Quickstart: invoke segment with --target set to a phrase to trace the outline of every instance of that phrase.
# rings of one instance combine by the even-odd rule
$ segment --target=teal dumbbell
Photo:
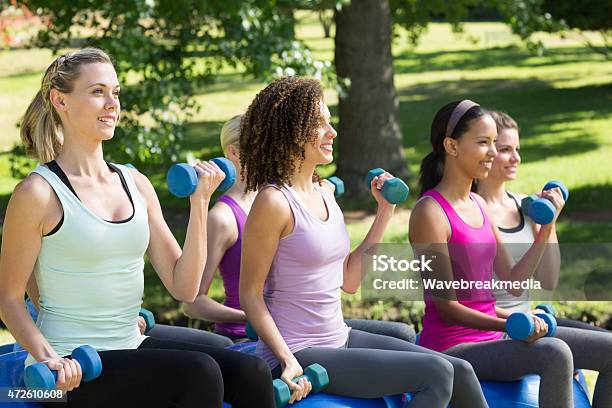
[[[524,312],[515,312],[510,315],[506,321],[506,331],[511,338],[517,340],[524,340],[532,335],[535,329],[535,325],[532,315]],[[553,315],[546,313],[537,313],[535,316],[542,318],[548,326],[548,331],[545,337],[552,337],[555,333],[557,325],[556,319]]]
[[[536,306],[536,310],[537,309],[544,311],[544,312],[553,316],[556,316],[556,312],[554,308],[551,304],[540,304]]]
[[[551,223],[556,214],[556,209],[552,202],[544,198],[541,198],[536,195],[531,195],[524,198],[521,203],[521,208],[524,214],[530,217],[536,224],[545,225]],[[559,181],[554,180],[547,183],[542,190],[543,191],[558,187],[561,191],[564,199],[566,202],[569,196],[569,191],[565,185]]]
[[[331,176],[326,180],[333,184],[335,188],[334,192],[334,196],[337,198],[343,195],[345,191],[344,186],[344,182],[339,178],[335,176]]]
[[[397,204],[404,202],[408,198],[409,188],[404,181],[396,177],[385,181],[381,191],[382,196],[390,203]],[[368,172],[364,180],[367,188],[369,189],[373,178],[382,174],[386,171],[381,168],[375,168]]]
[[[82,381],[89,382],[99,377],[102,371],[102,365],[100,357],[94,348],[87,345],[83,345],[73,350],[71,357],[79,363],[82,369]],[[24,382],[27,388],[36,389],[46,389],[50,390],[55,389],[55,385],[57,381],[57,371],[49,369],[45,363],[36,363],[25,368],[24,375]]]
[[[180,163],[172,166],[169,170],[166,178],[169,191],[174,195],[178,197],[187,197],[194,193],[198,184],[198,176],[193,166],[186,163]],[[236,169],[231,161],[223,157],[219,157],[211,160],[225,173],[225,177],[217,189],[220,191],[226,191],[235,183],[236,177]]]
[[[155,325],[155,320],[154,316],[152,312],[144,308],[141,308],[138,315],[144,318],[146,325],[145,334],[149,332]]]
[[[304,369],[304,375],[292,379],[292,382],[297,383],[302,378],[306,378],[312,385],[312,391],[310,392],[316,393],[321,391],[329,385],[329,378],[325,368],[318,364],[312,364]],[[280,379],[273,380],[273,386],[276,405],[277,408],[287,405],[291,396],[291,392],[287,384]]]
[[[247,322],[245,330],[246,334],[249,339],[253,341],[257,341],[258,339],[258,335],[253,327],[250,322]]]

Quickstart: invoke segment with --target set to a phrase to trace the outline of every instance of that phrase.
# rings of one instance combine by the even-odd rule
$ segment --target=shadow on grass
[[[443,81],[427,84],[420,84],[399,90],[398,95],[400,102],[400,117],[404,138],[404,146],[413,149],[410,158],[419,162],[430,151],[429,132],[431,121],[438,109],[450,101],[468,98],[477,101],[483,106],[506,111],[517,120],[521,129],[522,151],[524,162],[535,162],[554,156],[571,156],[598,148],[602,144],[582,126],[570,125],[575,121],[604,119],[609,117],[609,102],[612,89],[611,85],[597,85],[577,88],[555,89],[545,82],[537,79],[523,79],[517,80],[492,79],[488,80]],[[534,139],[543,134],[553,137],[550,143],[537,143]],[[559,128],[554,127],[560,123],[569,124]],[[556,134],[564,134],[557,140],[553,139]]]
[[[506,66],[510,68],[533,68],[563,64],[590,62],[603,62],[603,57],[584,47],[549,48],[544,57],[536,57],[527,50],[516,46],[507,46],[509,47],[472,50],[439,51],[431,52],[422,52],[406,51],[395,56],[395,68],[396,74],[415,73],[421,73],[435,71],[462,70],[473,70],[497,68]]]
[[[576,218],[582,221],[591,221],[595,222],[606,221],[612,223],[612,188],[612,184],[589,184],[571,190],[569,198],[563,211],[567,212],[568,216]],[[612,230],[609,231],[610,242],[612,242]],[[605,203],[603,209],[601,203]]]

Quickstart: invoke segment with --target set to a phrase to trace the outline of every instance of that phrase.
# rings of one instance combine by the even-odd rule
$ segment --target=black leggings
[[[265,407],[274,408],[274,402],[270,371],[264,361],[257,357],[221,348],[197,344],[147,338],[137,350],[117,350],[100,352],[103,369],[101,377],[89,383],[82,382],[80,386],[68,394],[68,407],[116,407],[129,406],[166,408],[171,407],[221,407],[223,399],[234,407]],[[60,406],[54,403],[48,407]]]
[[[205,330],[190,328],[179,326],[175,326],[156,324],[146,335],[159,340],[165,340],[192,343],[224,348],[233,345],[232,340],[223,335],[209,332]]]
[[[352,328],[346,346],[341,348],[313,347],[298,351],[294,355],[303,368],[314,363],[318,363],[325,367],[329,375],[330,382],[325,392],[333,394],[364,398],[372,398],[408,392],[414,392],[414,397],[408,406],[418,408],[446,408],[449,402],[455,408],[484,408],[488,407],[477,378],[470,364],[464,360],[433,351],[396,338],[363,332]],[[281,375],[280,365],[272,371],[275,378]]]

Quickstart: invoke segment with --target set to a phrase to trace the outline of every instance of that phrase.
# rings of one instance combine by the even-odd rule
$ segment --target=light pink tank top
[[[496,239],[489,220],[474,195],[470,194],[471,199],[477,204],[483,217],[482,227],[475,228],[465,223],[455,211],[450,203],[436,189],[432,189],[423,194],[423,197],[430,197],[438,203],[446,215],[451,228],[451,236],[448,242],[448,248],[452,263],[454,279],[491,281],[493,272],[493,265],[496,254]],[[425,314],[423,320],[423,329],[420,336],[419,345],[438,351],[443,351],[455,345],[467,342],[477,342],[502,339],[503,332],[485,331],[447,323],[438,313],[435,302],[425,293]],[[469,291],[457,291],[457,297],[460,304],[470,308],[495,317],[495,299],[491,290],[479,289],[473,289]]]
[[[337,348],[345,345],[350,330],[344,322],[341,307],[341,294],[340,289],[343,283],[343,264],[350,251],[350,243],[342,212],[329,191],[314,184],[316,190],[322,194],[329,215],[327,220],[323,221],[309,213],[292,187],[286,185],[273,187],[279,189],[285,196],[293,213],[294,227],[292,232],[281,239],[267,278],[264,289],[264,301],[282,336],[292,353],[311,347],[328,347]],[[272,370],[278,363],[277,358],[261,339],[257,343],[256,351],[258,355],[263,358]]]

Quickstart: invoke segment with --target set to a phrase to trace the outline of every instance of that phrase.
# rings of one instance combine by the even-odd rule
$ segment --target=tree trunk
[[[399,108],[394,85],[394,71],[391,50],[391,21],[388,0],[352,0],[350,5],[335,13],[336,32],[335,37],[335,64],[338,77],[350,79],[350,86],[344,96],[339,99],[339,120],[338,141],[339,149],[337,173],[345,182],[347,195],[354,198],[362,197],[369,193],[363,182],[364,176],[371,168],[382,167],[397,177],[404,178],[408,175],[402,144],[402,136],[399,124]]]
[[[327,10],[321,9],[323,10],[318,10],[318,17],[324,31],[324,38],[327,38],[326,39],[331,37],[331,29],[333,22],[333,14],[328,14],[328,10]]]

